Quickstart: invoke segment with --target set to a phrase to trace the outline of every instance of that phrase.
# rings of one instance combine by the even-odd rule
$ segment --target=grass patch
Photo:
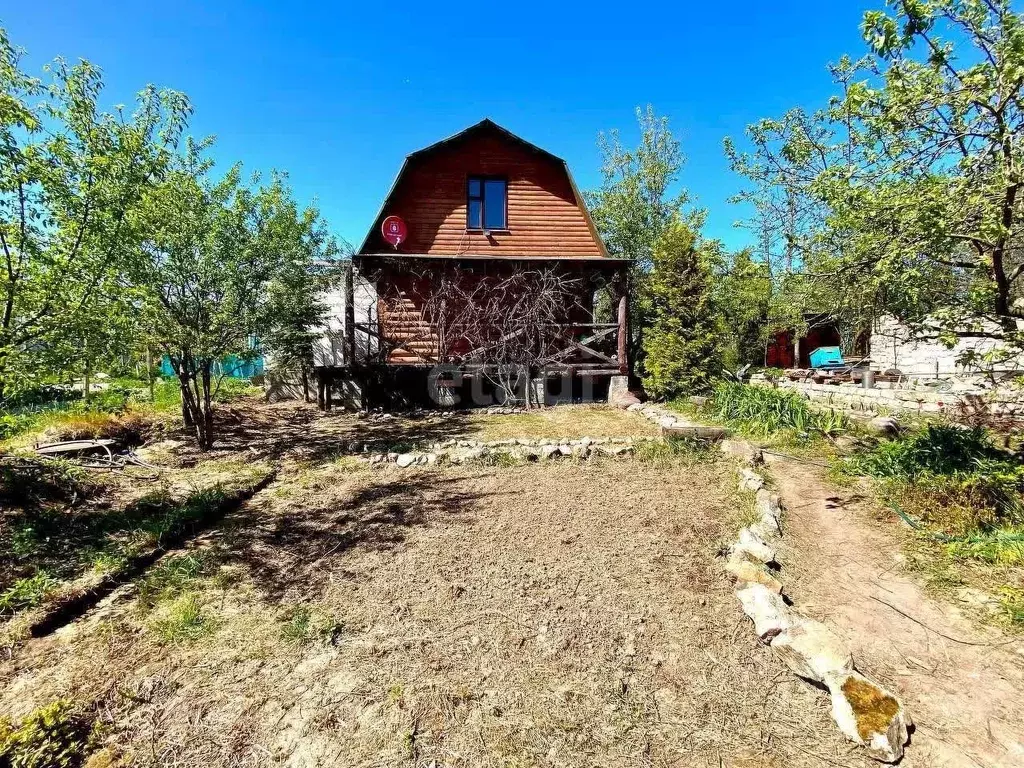
[[[196,641],[213,633],[218,622],[205,610],[196,594],[190,592],[181,595],[163,606],[158,606],[157,616],[149,623],[152,629],[163,643],[174,644]]]
[[[523,456],[512,451],[502,450],[491,450],[482,455],[474,457],[464,462],[468,466],[486,467],[507,468],[522,466],[528,462]]]
[[[807,400],[794,393],[772,388],[729,383],[723,383],[717,386],[706,408],[714,418],[747,434],[757,437],[768,437],[782,433],[792,433],[801,439],[808,439],[814,435],[832,437],[850,431],[850,422],[846,415],[838,411],[814,409],[809,405]]]
[[[849,475],[866,475],[876,480],[876,490],[883,501],[913,527],[917,535],[911,541],[910,565],[925,576],[929,586],[945,591],[965,585],[979,586],[985,591],[999,595],[1006,619],[1015,624],[1024,624],[1024,615],[1018,602],[1024,577],[1024,468],[1015,456],[995,446],[988,431],[981,427],[965,428],[956,425],[934,422],[839,462],[839,470]]]
[[[299,604],[291,607],[286,614],[286,618],[281,627],[281,637],[287,643],[299,646],[304,646],[316,641],[332,641],[341,631],[341,624],[331,616],[304,604]]]
[[[39,571],[32,576],[19,579],[10,587],[0,595],[0,617],[12,615],[18,611],[41,604],[58,586],[58,581],[44,571]]]
[[[891,441],[880,443],[870,450],[843,460],[841,469],[852,475],[866,475],[880,480],[878,487],[883,498],[915,525],[922,523],[946,537],[970,537],[980,534],[992,535],[999,529],[1024,523],[1024,469],[1015,457],[995,446],[985,429],[978,427],[968,429],[948,424],[929,424],[921,429]]]
[[[192,587],[194,580],[212,573],[212,564],[209,556],[204,553],[190,553],[190,554],[166,558],[153,568],[146,575],[137,585],[139,605],[148,610],[153,608],[160,602],[176,598]]]
[[[101,732],[96,720],[77,709],[70,700],[62,699],[34,711],[16,726],[9,720],[0,718],[0,766],[12,768],[77,768],[83,764],[88,754],[97,748]]]
[[[638,441],[634,447],[634,457],[638,461],[650,464],[667,465],[683,463],[687,465],[712,461],[717,457],[716,453],[709,442],[687,437],[672,437],[665,439]]]
[[[501,415],[489,415],[471,412],[467,417],[469,438],[486,441],[518,438],[562,440],[575,440],[585,437],[627,437],[656,436],[658,432],[657,426],[631,413],[604,405],[575,405],[551,407],[521,414]]]

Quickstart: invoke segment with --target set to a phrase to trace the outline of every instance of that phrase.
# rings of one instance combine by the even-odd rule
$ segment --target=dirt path
[[[993,628],[980,627],[954,606],[931,598],[904,568],[894,521],[880,524],[872,519],[868,503],[854,491],[829,484],[815,466],[768,454],[768,463],[786,506],[786,545],[780,554],[787,591],[801,611],[832,626],[850,645],[860,669],[900,692],[916,725],[903,765],[912,768],[1007,768],[1024,764],[1024,640],[1011,640]]]

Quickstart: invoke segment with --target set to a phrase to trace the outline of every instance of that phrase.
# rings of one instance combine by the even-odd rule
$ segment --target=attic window
[[[467,229],[484,230],[507,230],[507,181],[503,179],[471,177],[467,181]]]

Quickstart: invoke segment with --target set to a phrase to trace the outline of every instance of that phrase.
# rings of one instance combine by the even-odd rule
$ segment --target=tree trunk
[[[151,403],[155,402],[155,395],[154,382],[153,367],[152,348],[148,343],[146,346],[146,369],[149,394]]]
[[[181,406],[183,425],[187,428],[192,428],[196,425],[193,416],[194,411],[191,406],[190,374],[187,367],[184,354],[178,361],[172,361],[178,376],[181,396]]]
[[[92,367],[91,360],[88,356],[88,351],[86,348],[86,356],[83,386],[83,391],[86,404],[91,401],[91,393]]]
[[[310,397],[309,390],[308,371],[304,362],[301,369],[301,375],[303,391],[303,398],[305,403],[310,403]]]
[[[214,429],[211,396],[211,361],[204,361],[202,368],[203,419],[205,436],[205,444],[201,444],[202,448],[207,449],[212,448],[214,441]]]

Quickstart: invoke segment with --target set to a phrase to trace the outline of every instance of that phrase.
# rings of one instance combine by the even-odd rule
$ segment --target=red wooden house
[[[382,369],[406,369],[404,380],[411,383],[442,367],[449,387],[512,366],[527,371],[531,378],[588,377],[591,381],[628,372],[626,300],[628,261],[610,258],[564,161],[486,119],[461,132],[408,155],[353,261],[353,281],[347,289],[344,368],[379,376]],[[385,236],[384,223],[402,239]]]

